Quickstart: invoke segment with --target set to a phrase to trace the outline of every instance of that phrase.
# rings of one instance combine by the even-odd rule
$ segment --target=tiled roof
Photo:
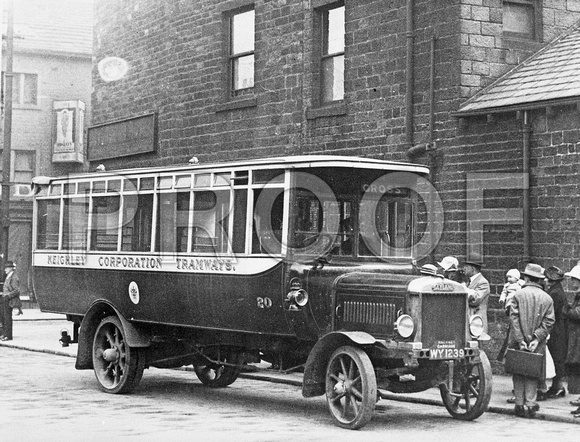
[[[92,52],[93,34],[93,0],[14,0],[14,51],[21,51],[41,53],[61,53],[91,56]],[[6,35],[6,24],[7,20],[6,1],[2,15],[3,24],[2,33]]]
[[[535,107],[550,104],[555,100],[561,100],[570,101],[580,97],[580,21],[575,26],[510,72],[505,75],[473,97],[460,107],[458,114],[469,115],[502,111],[514,108]]]

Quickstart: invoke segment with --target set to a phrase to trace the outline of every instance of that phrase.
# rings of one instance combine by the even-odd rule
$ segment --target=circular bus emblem
[[[138,304],[139,302],[139,290],[138,286],[136,282],[132,281],[129,285],[128,292],[129,290],[129,295],[131,300],[134,304]]]

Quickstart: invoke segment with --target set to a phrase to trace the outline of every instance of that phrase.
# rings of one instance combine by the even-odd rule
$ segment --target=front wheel
[[[143,375],[145,355],[143,349],[130,346],[126,343],[124,329],[119,319],[115,316],[110,316],[103,319],[97,328],[93,342],[93,366],[96,377],[103,390],[109,393],[127,393],[133,390],[139,383]]]
[[[460,420],[474,420],[483,414],[487,409],[491,398],[492,388],[492,375],[491,366],[487,356],[482,350],[480,356],[481,363],[475,364],[467,364],[455,367],[454,384],[451,392],[447,384],[440,385],[441,397],[446,408],[453,418]]]
[[[327,366],[326,379],[326,396],[329,409],[338,426],[349,429],[359,429],[368,423],[373,415],[377,398],[377,385],[373,366],[367,354],[359,348],[350,346],[344,346],[339,348],[333,353]]]

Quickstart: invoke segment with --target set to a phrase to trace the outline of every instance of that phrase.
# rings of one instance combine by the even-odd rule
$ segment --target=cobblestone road
[[[143,441],[180,441],[191,440],[226,441],[382,441],[389,440],[422,441],[426,440],[465,441],[537,441],[556,440],[560,442],[578,441],[578,426],[573,424],[525,420],[489,413],[474,422],[462,422],[451,419],[443,407],[381,401],[373,420],[362,431],[354,432],[340,429],[333,425],[323,398],[303,399],[298,387],[241,379],[226,389],[212,390],[202,387],[193,372],[147,369],[138,390],[133,395],[109,395],[99,391],[92,371],[77,371],[71,358],[2,347],[0,353],[0,440],[4,442],[81,440],[86,441],[120,440]]]

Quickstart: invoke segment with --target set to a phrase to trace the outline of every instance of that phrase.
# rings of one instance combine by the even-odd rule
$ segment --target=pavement
[[[0,347],[8,347],[30,351],[47,353],[65,357],[76,358],[77,344],[71,344],[64,348],[59,341],[61,335],[61,331],[65,329],[72,335],[72,323],[67,321],[65,315],[43,312],[34,308],[23,309],[23,315],[14,316],[13,341],[0,341]],[[540,402],[540,410],[536,415],[535,419],[580,424],[580,418],[574,418],[570,411],[577,409],[568,403],[579,396],[569,394],[562,398],[552,399]],[[512,381],[511,376],[495,374],[493,378],[493,390],[488,412],[510,415],[514,415],[514,405],[509,404],[505,401],[512,396]],[[241,377],[262,381],[279,383],[297,386],[302,386],[302,373],[288,373],[267,368],[268,364],[260,364],[255,367],[255,371],[241,373]],[[444,407],[437,387],[422,392],[407,394],[396,394],[387,392],[381,395],[383,399],[423,404]]]

